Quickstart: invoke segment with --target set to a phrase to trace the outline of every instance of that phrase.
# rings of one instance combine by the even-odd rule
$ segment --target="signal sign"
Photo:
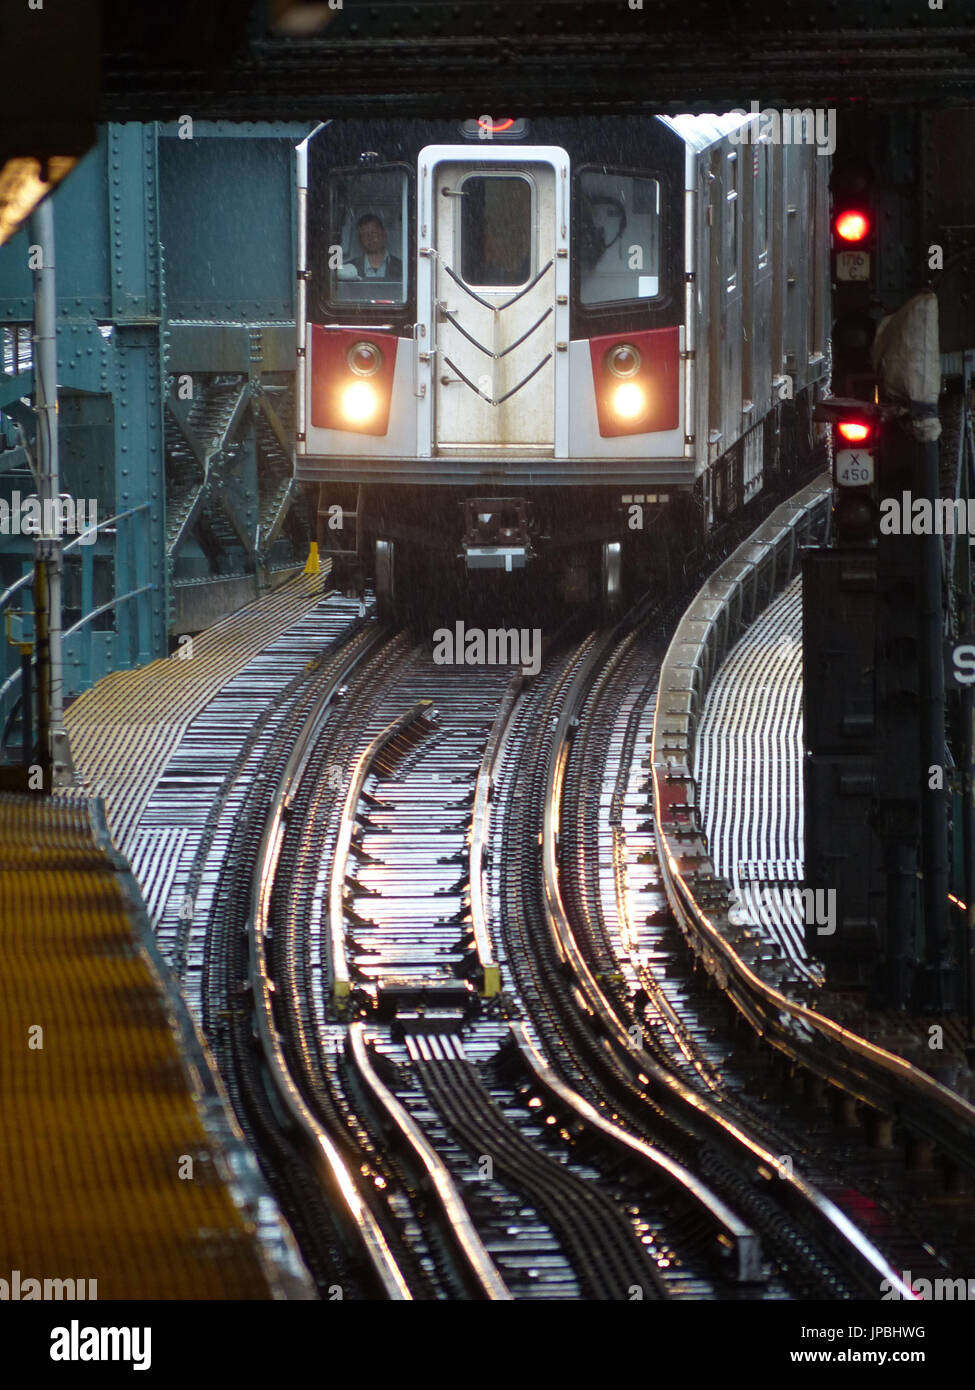
[[[865,486],[872,484],[875,479],[874,456],[870,451],[840,450],[835,454],[835,478],[838,485],[846,487]]]
[[[847,282],[860,282],[869,280],[871,273],[871,257],[869,252],[861,251],[841,251],[836,253],[836,277],[838,281]]]

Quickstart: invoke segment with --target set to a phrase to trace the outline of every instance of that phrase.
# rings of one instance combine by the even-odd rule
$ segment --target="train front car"
[[[784,364],[790,351],[801,368],[787,397],[791,410],[816,376],[813,324],[788,324],[788,196],[800,201],[825,239],[826,172],[815,169],[815,150],[743,145],[741,117],[701,117],[574,120],[330,123],[299,150],[299,395],[297,479],[317,488],[319,541],[341,583],[358,584],[372,576],[382,608],[398,613],[406,595],[444,589],[450,576],[469,587],[514,583],[527,567],[535,593],[550,590],[564,603],[600,599],[611,610],[630,586],[667,581],[711,527],[755,497],[777,460]],[[797,246],[793,269],[823,260]]]

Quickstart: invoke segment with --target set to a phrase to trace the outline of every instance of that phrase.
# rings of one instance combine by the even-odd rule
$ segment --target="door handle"
[[[420,348],[420,340],[424,330],[424,324],[416,323],[413,327],[412,335],[414,346],[412,358],[413,395],[421,400],[426,394],[426,385],[419,384],[418,373],[419,363],[429,364],[435,357],[437,350],[435,346],[431,347],[429,351],[425,351]]]

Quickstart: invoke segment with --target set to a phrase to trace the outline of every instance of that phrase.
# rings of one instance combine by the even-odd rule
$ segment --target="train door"
[[[430,396],[432,452],[497,454],[513,451],[552,455],[558,450],[557,404],[566,398],[562,389],[567,353],[557,345],[568,340],[568,158],[562,150],[498,150],[481,157],[458,160],[456,147],[447,158],[428,158],[447,151],[426,150],[421,157],[421,186],[430,189],[426,210],[421,207],[420,246],[429,245],[429,340],[435,347]]]

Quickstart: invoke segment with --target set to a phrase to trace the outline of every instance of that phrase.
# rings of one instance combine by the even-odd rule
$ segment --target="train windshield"
[[[659,269],[660,247],[660,184],[654,179],[602,169],[583,171],[580,176],[580,297],[583,304],[656,298],[660,293]]]
[[[407,224],[407,176],[404,168],[372,168],[333,171],[329,180],[330,245],[328,249],[329,281],[329,300],[334,304],[366,303],[377,304],[403,304],[406,297],[406,266],[404,230]]]
[[[469,285],[483,288],[520,286],[529,280],[532,267],[532,185],[524,175],[504,172],[470,175],[463,180],[459,191],[462,199],[460,225],[462,279]]]

